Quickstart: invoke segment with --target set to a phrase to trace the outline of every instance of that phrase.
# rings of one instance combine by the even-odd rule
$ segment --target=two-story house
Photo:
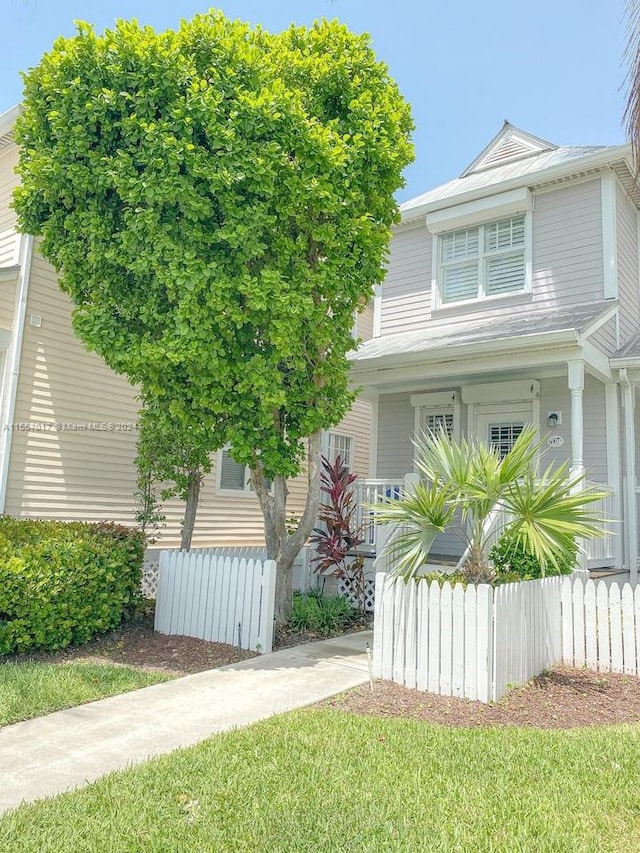
[[[506,452],[528,422],[535,424],[545,445],[545,461],[569,461],[572,471],[607,486],[611,496],[604,502],[613,535],[587,545],[587,566],[623,568],[636,580],[638,560],[636,474],[638,422],[635,406],[636,383],[640,381],[639,194],[629,147],[560,147],[505,123],[499,133],[459,177],[403,204],[392,242],[387,276],[375,299],[374,336],[354,356],[352,379],[373,406],[374,473],[379,491],[395,494],[414,462],[413,437],[421,430],[444,426],[451,436],[477,436]],[[446,557],[459,557],[462,546],[459,537],[442,535],[433,550]]]
[[[11,131],[20,108],[15,108],[0,116],[0,512],[22,518],[45,518],[62,520],[134,522],[136,503],[136,426],[138,407],[135,390],[124,378],[113,373],[96,354],[88,352],[72,332],[70,299],[59,290],[55,271],[39,252],[37,239],[18,233],[10,199],[18,180],[15,171],[19,152]],[[234,461],[226,449],[214,455],[213,468],[203,484],[193,541],[194,546],[264,544],[263,518],[245,468]],[[342,422],[325,434],[325,452],[332,457],[340,452],[355,473],[365,476],[369,473],[370,403],[361,399]],[[168,524],[160,531],[158,544],[169,548],[179,544],[183,504],[173,500],[164,506]],[[290,483],[290,512],[301,512],[305,497],[305,481],[303,476]],[[371,336],[372,310],[358,316],[355,334],[364,339]]]

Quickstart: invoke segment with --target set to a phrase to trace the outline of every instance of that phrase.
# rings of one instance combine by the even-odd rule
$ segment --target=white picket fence
[[[206,640],[230,644],[245,649],[267,653],[272,650],[276,571],[276,561],[234,557],[223,554],[209,553],[214,549],[200,549],[192,551],[163,551],[160,555],[154,629],[160,633],[195,637]]]
[[[486,702],[500,699],[511,686],[522,683],[561,661],[572,666],[587,666],[596,670],[640,674],[640,588],[609,586],[604,582],[583,581],[579,578],[557,577],[493,587],[483,585],[466,587],[424,580],[408,582],[381,572],[377,576],[373,659],[374,675],[414,688]]]

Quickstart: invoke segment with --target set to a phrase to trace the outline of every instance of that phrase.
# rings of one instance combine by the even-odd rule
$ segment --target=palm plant
[[[386,552],[394,557],[394,572],[412,578],[424,563],[437,535],[445,530],[456,530],[466,543],[466,558],[461,570],[470,582],[487,581],[493,576],[488,552],[496,534],[495,519],[503,519],[498,525],[498,532],[509,532],[517,544],[537,558],[544,572],[545,566],[557,566],[559,561],[575,550],[575,539],[602,536],[601,517],[590,505],[604,497],[606,493],[584,486],[582,477],[569,477],[568,464],[548,466],[541,475],[536,461],[542,449],[533,426],[524,430],[503,458],[495,448],[474,440],[453,441],[442,431],[425,435],[416,443],[418,472],[422,475],[421,481],[399,501],[384,500],[375,507],[376,522],[393,525]]]
[[[627,82],[627,103],[624,115],[624,120],[628,136],[632,145],[637,170],[640,163],[640,2],[636,0],[627,0],[627,46],[625,59],[628,65]]]

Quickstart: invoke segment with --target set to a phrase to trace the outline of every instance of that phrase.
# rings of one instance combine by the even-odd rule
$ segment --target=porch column
[[[584,375],[584,362],[580,360],[570,360],[568,364],[568,383],[571,399],[571,476],[576,477],[584,474],[584,460],[583,456],[584,436],[583,407]]]

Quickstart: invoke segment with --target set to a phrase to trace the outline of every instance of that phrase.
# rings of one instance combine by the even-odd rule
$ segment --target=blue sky
[[[338,17],[357,32],[370,32],[377,55],[386,62],[412,107],[416,124],[416,161],[406,172],[407,186],[398,196],[404,200],[458,175],[498,131],[504,119],[552,142],[570,145],[615,144],[625,141],[622,127],[625,37],[624,0],[537,0],[528,3],[511,0],[274,0],[231,0],[217,4],[228,16],[262,24],[266,29],[281,30],[292,22],[306,24],[319,17]],[[116,18],[133,18],[159,29],[174,28],[179,20],[210,8],[211,3],[157,0],[0,0],[3,24],[0,58],[0,113],[21,100],[19,71],[35,64],[58,35],[73,35],[75,18],[92,22],[99,31],[111,25]]]

